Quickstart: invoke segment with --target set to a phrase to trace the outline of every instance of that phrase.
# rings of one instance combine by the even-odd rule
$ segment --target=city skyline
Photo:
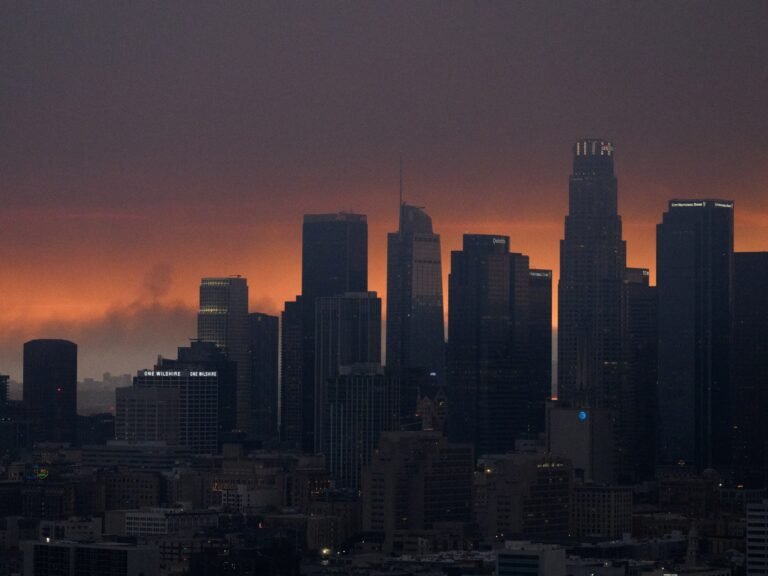
[[[419,575],[768,576],[768,239],[768,2],[497,0],[278,0],[82,2],[0,2],[0,561],[0,576],[119,573],[128,576],[273,576],[391,574]]]
[[[19,380],[22,342],[35,338],[67,338],[81,344],[81,378],[135,370],[193,337],[197,285],[201,277],[240,274],[250,280],[251,309],[274,314],[300,291],[301,217],[305,214],[345,210],[366,214],[369,220],[369,288],[386,300],[386,234],[397,228],[398,158],[404,159],[405,202],[426,207],[440,234],[443,262],[460,247],[463,233],[509,235],[511,249],[531,256],[531,267],[560,271],[557,250],[567,203],[570,145],[581,137],[601,136],[616,143],[622,217],[629,266],[649,268],[655,279],[655,227],[670,197],[724,197],[735,200],[735,251],[762,251],[768,241],[768,179],[765,108],[766,7],[753,2],[702,7],[684,3],[658,10],[627,4],[614,9],[591,4],[586,10],[597,34],[583,43],[581,27],[562,24],[585,18],[584,7],[446,3],[415,5],[395,2],[342,7],[334,3],[246,6],[233,4],[213,11],[205,3],[128,9],[67,7],[5,9],[0,30],[8,45],[0,73],[9,80],[2,90],[0,255],[14,280],[3,285],[0,315],[0,367]],[[32,43],[32,30],[48,40]],[[443,266],[444,295],[449,270]]]
[[[173,277],[174,269],[166,263],[161,263],[146,271],[137,290],[138,296],[130,302],[109,305],[102,313],[94,318],[53,318],[33,324],[34,329],[9,322],[10,335],[0,339],[0,358],[12,380],[21,381],[21,347],[24,341],[36,338],[62,338],[99,345],[99,341],[111,327],[117,331],[115,341],[135,339],[132,343],[141,347],[139,340],[145,340],[143,350],[127,361],[109,363],[94,359],[97,353],[86,348],[81,351],[87,366],[78,373],[78,378],[97,378],[107,371],[113,374],[133,372],[143,362],[151,361],[158,354],[169,355],[181,343],[195,339],[199,312],[199,285],[202,279],[215,275],[205,272],[190,285],[180,289],[185,296],[173,298],[167,297],[167,285],[179,284]],[[382,296],[382,322],[386,319],[387,288],[386,273],[386,243],[369,232],[369,260],[373,265],[369,275],[369,288]],[[632,242],[626,229],[631,227],[621,210],[622,192],[619,196],[619,210],[624,226],[628,268],[634,265],[649,269],[651,284],[655,286],[656,276],[656,243],[652,239],[650,247],[653,251],[647,261],[639,262],[631,258]],[[732,201],[734,205],[735,252],[763,251],[768,243],[768,230],[753,241],[739,243],[739,207],[737,201]],[[285,302],[276,302],[262,295],[249,297],[248,311],[279,315]],[[522,235],[516,238],[514,234],[510,236],[510,249],[522,252],[520,246],[529,245],[533,254],[541,250],[541,246]],[[560,258],[535,260],[531,256],[531,268],[544,268],[542,261],[554,262],[552,269],[552,280],[555,287],[559,279]],[[168,320],[176,322],[175,336],[164,335],[162,340],[141,338],[156,329],[167,329]],[[475,230],[456,235],[460,239],[466,234],[484,233],[506,235],[491,223],[477,223]],[[559,303],[557,291],[553,289],[552,302],[553,332],[557,335]],[[451,252],[461,247],[461,243],[441,247],[442,259],[449,262]],[[381,244],[383,263],[371,257],[371,244]],[[293,266],[298,273],[296,295],[301,293],[301,267],[299,254]],[[450,265],[443,268],[443,292],[447,294]],[[233,271],[219,277],[251,279],[246,275]],[[660,211],[658,221],[654,223],[643,222],[643,227],[654,231],[664,212]],[[446,300],[444,315],[446,336],[448,340],[448,309]],[[301,251],[301,231],[297,230],[296,242]],[[386,345],[385,333],[382,329],[382,354]],[[567,215],[567,208],[560,217],[562,229],[562,218]],[[373,230],[380,229],[374,220]],[[688,197],[674,196],[682,201]],[[123,356],[118,349],[115,357]],[[562,195],[567,199],[567,187]],[[152,316],[154,312],[160,312],[156,318]],[[140,324],[149,320],[149,326]],[[701,195],[690,199],[705,198]],[[754,216],[746,214],[748,220]],[[191,300],[185,300],[191,294]]]

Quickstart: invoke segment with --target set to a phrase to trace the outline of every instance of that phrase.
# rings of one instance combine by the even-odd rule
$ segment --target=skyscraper
[[[323,422],[323,451],[329,471],[335,481],[336,487],[359,490],[361,486],[362,468],[368,464],[382,432],[398,430],[399,420],[399,389],[396,377],[390,373],[386,374],[380,364],[355,364],[342,367],[338,374],[327,382]]]
[[[198,316],[198,340],[215,343],[237,367],[237,394],[236,423],[239,430],[250,431],[250,394],[251,390],[250,367],[250,359],[248,347],[248,288],[246,278],[236,277],[203,278],[200,287],[200,306]]]
[[[365,292],[357,293],[349,292],[342,295],[317,298],[315,302],[315,334],[314,401],[315,410],[314,421],[315,452],[322,452],[326,444],[322,434],[326,427],[324,420],[327,408],[327,392],[330,379],[335,379],[343,367],[359,364],[381,364],[381,301],[374,292]]]
[[[320,296],[332,296],[348,292],[367,292],[367,217],[361,214],[343,213],[307,215],[304,216],[302,247],[302,296],[311,301]]]
[[[251,376],[252,380],[251,397],[252,429],[256,438],[265,440],[277,438],[278,404],[279,317],[259,313],[250,313],[248,317],[249,323],[249,350],[251,361]]]
[[[732,309],[733,231],[733,202],[720,200],[672,200],[657,229],[657,269],[659,336],[658,361],[658,389],[660,462],[667,464],[685,463],[698,469],[715,468],[724,471],[730,467],[730,369]]]
[[[514,440],[527,432],[530,391],[528,380],[528,305],[529,271],[528,256],[509,253],[509,238],[505,236],[479,235],[464,235],[463,250],[452,252],[449,280],[448,403],[449,410],[448,423],[449,438],[457,442],[472,442],[478,454],[501,452],[514,448]]]
[[[734,257],[733,305],[734,305],[732,382],[734,395],[734,453],[736,480],[750,488],[768,488],[768,420],[765,416],[768,406],[768,333],[768,297],[768,252],[735,252]]]
[[[67,442],[74,444],[77,440],[77,345],[67,340],[43,339],[29,341],[24,344],[23,400],[30,419],[30,441]]]
[[[529,370],[531,401],[529,411],[529,432],[535,434],[545,431],[545,412],[546,402],[550,399],[552,391],[552,270],[532,269],[529,272],[529,338],[528,342],[529,358]]]
[[[617,180],[614,174],[614,148],[611,142],[598,139],[582,139],[574,145],[573,171],[569,180],[569,213],[565,219],[565,234],[560,246],[560,261],[558,337],[558,398],[576,406],[616,408],[620,394],[622,351],[621,303],[626,261],[626,247],[622,237],[622,224],[617,209]]]
[[[315,409],[313,404],[305,405],[307,401],[313,401],[314,393],[304,394],[304,357],[303,334],[303,298],[299,295],[296,300],[287,302],[281,315],[280,362],[281,369],[280,378],[281,383],[280,388],[281,401],[280,406],[280,440],[289,447],[296,448],[302,448],[306,446],[308,441],[304,437],[307,432],[303,425],[309,416],[304,416]]]
[[[367,220],[365,215],[346,213],[304,215],[302,250],[302,294],[293,302],[286,302],[283,317],[283,341],[281,351],[283,362],[281,376],[282,414],[283,412],[281,439],[290,445],[311,453],[315,449],[315,414],[317,409],[315,398],[315,307],[317,298],[340,295],[349,292],[367,292]]]
[[[656,287],[649,285],[649,270],[641,268],[626,268],[624,295],[625,372],[621,402],[620,438],[626,438],[627,442],[620,446],[619,471],[620,478],[632,482],[652,479],[654,475],[655,457],[655,443],[650,440],[656,437],[657,402],[656,397],[658,344]]]
[[[445,358],[444,324],[440,235],[433,233],[432,220],[422,208],[401,204],[400,209],[398,232],[388,234],[386,367],[400,378],[402,389],[401,401],[404,414],[414,415],[419,382],[431,381],[444,384]]]

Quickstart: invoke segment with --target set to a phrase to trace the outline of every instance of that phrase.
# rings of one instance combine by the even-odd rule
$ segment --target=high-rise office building
[[[250,432],[250,395],[251,391],[250,360],[248,345],[248,288],[246,279],[238,276],[232,277],[202,278],[200,288],[200,306],[198,316],[198,340],[215,343],[237,367],[236,416],[236,426],[243,431]]]
[[[501,452],[513,449],[515,439],[527,434],[528,408],[531,395],[528,380],[528,348],[529,324],[528,318],[529,266],[527,256],[509,253],[509,237],[488,235],[464,235],[463,250],[452,252],[449,282],[448,403],[448,433],[451,440],[472,443],[478,454]]]
[[[734,396],[734,462],[737,482],[751,488],[768,488],[768,420],[765,416],[768,409],[768,333],[768,297],[768,252],[736,252],[734,260],[733,303],[734,308],[732,381]]]
[[[281,436],[283,441],[306,452],[315,451],[315,414],[318,406],[315,397],[315,307],[317,298],[335,296],[350,292],[367,292],[367,219],[365,215],[346,213],[304,215],[302,250],[302,294],[293,302],[286,302],[283,318],[283,341],[281,351],[283,362],[281,374],[282,415]]]
[[[325,456],[328,469],[338,488],[360,490],[362,469],[368,464],[383,432],[397,430],[399,421],[399,389],[396,376],[391,373],[385,374],[381,364],[355,364],[350,366],[343,366],[337,375],[329,380],[325,391],[323,443],[322,450]]]
[[[280,394],[281,398],[280,407],[280,439],[285,445],[295,448],[300,448],[306,445],[304,437],[309,431],[305,431],[303,424],[311,417],[307,413],[311,410],[313,419],[314,405],[305,406],[307,400],[313,400],[314,393],[304,394],[304,353],[302,323],[303,298],[299,296],[295,301],[286,302],[281,317],[280,362]]]
[[[199,340],[192,341],[189,347],[177,347],[177,359],[160,358],[156,368],[164,370],[186,370],[199,373],[206,372],[216,372],[218,387],[217,393],[218,399],[218,422],[219,444],[232,437],[232,431],[237,429],[237,401],[238,369],[236,363],[228,358],[227,354],[214,343]]]
[[[367,219],[365,215],[346,213],[305,215],[303,226],[302,251],[302,296],[312,301],[317,297],[338,295],[347,292],[367,292]]]
[[[624,295],[625,372],[622,385],[621,410],[622,417],[619,423],[619,437],[628,439],[620,448],[618,467],[619,479],[634,482],[653,479],[655,460],[655,443],[648,440],[656,437],[656,422],[657,406],[656,393],[658,344],[656,288],[649,285],[649,270],[641,268],[626,268]]]
[[[529,272],[529,308],[528,312],[529,326],[528,348],[529,352],[529,386],[531,395],[528,430],[532,434],[544,432],[545,428],[545,414],[546,402],[551,398],[552,390],[552,270],[532,269]]]
[[[713,468],[725,471],[730,468],[730,373],[732,306],[733,234],[733,202],[721,200],[672,200],[657,229],[658,357],[659,462],[663,464],[685,463],[699,470]]]
[[[150,386],[139,387],[135,386],[116,388],[115,435],[116,440],[132,443],[151,442],[164,442],[170,446],[179,446],[179,411],[180,405],[179,390],[175,388],[165,388]]]
[[[135,430],[137,426],[136,421],[145,421],[154,414],[163,414],[162,410],[152,408],[149,395],[153,395],[163,403],[175,400],[179,403],[167,413],[175,413],[178,424],[178,431],[175,436],[178,445],[187,447],[195,452],[205,454],[215,454],[218,450],[218,375],[216,371],[208,370],[167,369],[157,365],[156,369],[139,371],[133,382],[133,387],[146,392],[141,402],[132,402],[140,392],[122,394],[122,399],[126,403],[117,409],[117,414],[123,414],[126,422],[122,425],[125,430]],[[164,390],[174,391],[175,395],[164,393]],[[157,438],[168,441],[167,438]],[[121,400],[119,394],[116,399]]]
[[[558,337],[558,398],[579,407],[617,408],[620,393],[622,347],[621,303],[626,257],[626,247],[622,235],[622,224],[617,208],[617,180],[614,174],[614,148],[611,142],[598,139],[582,139],[574,145],[573,171],[569,180],[569,213],[565,219],[565,234],[560,246],[560,261]]]
[[[77,345],[67,340],[42,339],[29,341],[24,344],[24,366],[23,399],[30,421],[29,442],[41,441],[77,443]]]
[[[381,301],[374,292],[355,293],[349,292],[342,295],[317,298],[315,302],[315,337],[314,404],[315,408],[314,423],[315,452],[321,452],[326,445],[323,433],[326,427],[324,420],[327,409],[327,394],[329,381],[337,377],[343,367],[355,364],[381,364]]]
[[[433,233],[432,220],[422,208],[401,203],[399,218],[399,228],[397,232],[388,234],[387,287],[386,362],[387,368],[399,377],[402,389],[401,402],[404,417],[414,415],[420,385],[426,383],[443,384],[445,375],[445,350],[440,235]]]
[[[251,395],[251,411],[252,429],[255,437],[261,440],[270,440],[277,437],[278,407],[279,317],[261,313],[250,313],[248,317],[249,325],[249,351],[251,359],[251,376],[252,380]]]

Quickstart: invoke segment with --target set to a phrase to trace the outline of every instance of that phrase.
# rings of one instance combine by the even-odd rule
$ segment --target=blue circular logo
[[[587,418],[587,412],[583,410],[582,410],[578,412],[578,417],[581,421],[585,421]]]

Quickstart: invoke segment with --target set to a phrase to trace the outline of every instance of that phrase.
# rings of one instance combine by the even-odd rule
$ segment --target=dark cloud
[[[143,286],[146,293],[153,301],[159,300],[165,296],[170,292],[173,280],[172,274],[173,270],[172,266],[168,263],[161,263],[154,266],[145,274]]]
[[[617,140],[621,159],[638,159],[627,174],[640,183],[661,172],[672,185],[722,186],[738,174],[753,171],[768,151],[764,98],[768,89],[768,4],[748,1],[722,3],[678,2],[438,2],[302,2],[30,3],[3,10],[0,28],[4,40],[0,70],[4,79],[0,117],[0,165],[14,202],[98,205],[129,209],[138,205],[172,205],[180,199],[240,201],[258,197],[262,209],[272,213],[321,198],[349,201],[396,170],[396,155],[406,153],[416,181],[427,180],[432,191],[446,186],[453,200],[474,188],[507,181],[510,196],[527,203],[526,187],[552,181],[567,161],[569,143],[578,136],[600,134]]]

